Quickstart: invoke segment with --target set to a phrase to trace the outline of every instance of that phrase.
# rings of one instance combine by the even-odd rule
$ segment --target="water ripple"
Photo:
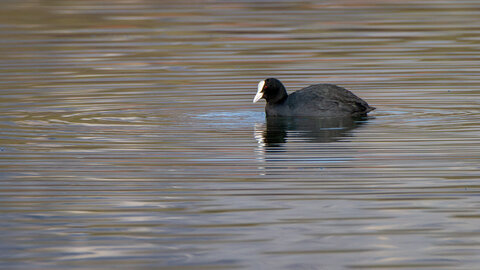
[[[151,268],[231,269],[434,268],[474,269],[478,266],[479,170],[480,158],[478,37],[480,22],[478,1],[419,1],[395,2],[364,1],[312,2],[290,1],[182,2],[125,1],[109,3],[71,0],[60,4],[32,1],[3,3],[0,19],[0,89],[0,200],[1,268],[68,269],[72,268],[103,269],[108,265],[126,269]],[[367,119],[267,120],[261,103],[251,104],[258,81],[267,77],[279,77],[291,92],[314,83],[335,83],[350,89],[377,108]]]

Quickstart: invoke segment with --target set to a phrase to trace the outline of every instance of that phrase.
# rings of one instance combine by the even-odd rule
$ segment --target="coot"
[[[253,100],[253,104],[263,97],[267,103],[265,107],[266,116],[321,116],[325,117],[344,116],[356,116],[365,115],[369,112],[375,109],[375,107],[371,107],[363,100],[344,88],[333,84],[317,84],[309,86],[288,95],[284,86],[278,79],[273,78],[269,78],[259,82],[258,87],[258,91]]]

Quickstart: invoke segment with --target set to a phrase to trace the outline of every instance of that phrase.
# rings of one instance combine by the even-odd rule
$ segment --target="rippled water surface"
[[[143,1],[3,1],[0,13],[0,232],[0,268],[7,269],[473,269],[480,265],[480,3],[476,1]],[[262,102],[251,104],[258,81],[267,77],[281,78],[290,92],[313,83],[335,83],[350,89],[378,109],[363,119],[285,119],[266,122]]]

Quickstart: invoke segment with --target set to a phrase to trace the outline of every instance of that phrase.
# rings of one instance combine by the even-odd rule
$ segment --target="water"
[[[6,269],[418,269],[476,269],[480,262],[480,126],[480,73],[479,62],[480,6],[477,1],[299,1],[263,2],[241,1],[109,1],[64,1],[5,1],[0,12],[0,186],[0,267]],[[262,104],[251,104],[258,81],[267,77],[281,78],[290,92],[313,83],[334,83],[346,87],[378,108],[366,118],[353,120],[292,119],[281,121],[265,121]]]

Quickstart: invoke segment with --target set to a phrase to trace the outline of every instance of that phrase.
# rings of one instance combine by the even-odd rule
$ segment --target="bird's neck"
[[[288,96],[286,89],[283,86],[280,92],[280,93],[273,98],[268,101],[268,103],[275,104],[283,103],[287,98]]]

